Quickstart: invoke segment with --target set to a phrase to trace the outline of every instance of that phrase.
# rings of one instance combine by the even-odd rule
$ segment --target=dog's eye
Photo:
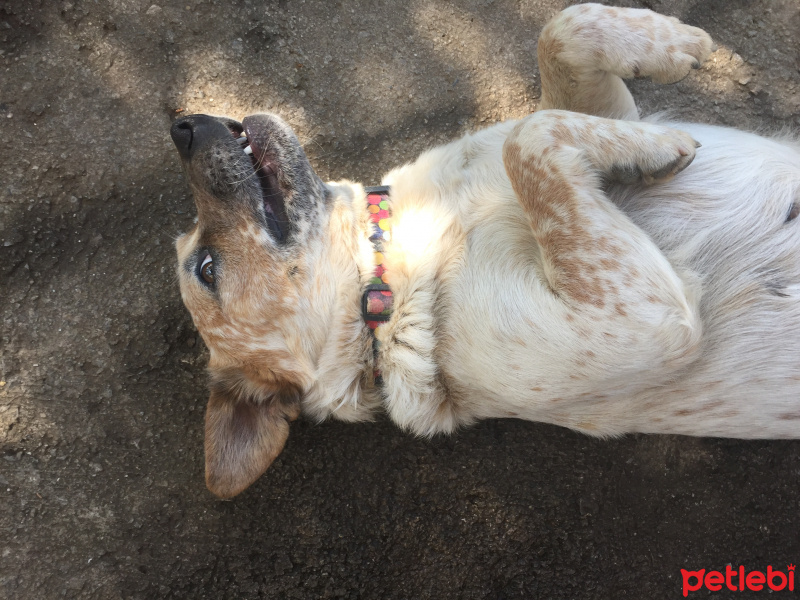
[[[203,260],[200,265],[199,270],[200,277],[208,284],[213,285],[215,281],[214,273],[213,262],[212,258],[210,254],[206,254],[205,258]]]

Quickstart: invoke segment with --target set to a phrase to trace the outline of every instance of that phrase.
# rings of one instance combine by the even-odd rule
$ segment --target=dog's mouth
[[[191,183],[200,193],[195,195],[199,215],[206,210],[247,206],[252,216],[276,244],[287,246],[297,233],[295,221],[299,215],[307,215],[314,211],[325,198],[325,188],[311,167],[294,133],[279,117],[269,114],[255,114],[244,118],[241,123],[232,119],[199,114],[182,117],[173,122],[170,133],[183,162]],[[213,212],[208,215],[213,223]]]
[[[280,184],[279,175],[279,166],[275,151],[271,144],[270,135],[265,123],[257,117],[247,117],[242,121],[241,130],[236,138],[238,128],[233,129],[233,134],[252,164],[255,176],[260,186],[262,206],[267,227],[275,240],[281,243],[287,239],[289,224],[285,204],[285,196]]]

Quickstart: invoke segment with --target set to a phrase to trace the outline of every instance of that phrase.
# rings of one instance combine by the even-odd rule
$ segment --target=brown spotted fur
[[[278,240],[264,225],[264,197],[240,148],[226,133],[184,165],[199,209],[197,225],[177,242],[182,297],[210,351],[211,394],[206,415],[206,480],[214,494],[230,498],[255,481],[280,453],[292,421],[302,412],[316,419],[368,420],[377,408],[385,410],[397,424],[421,435],[448,432],[481,418],[512,417],[549,422],[603,437],[633,431],[723,436],[787,438],[800,436],[800,233],[795,220],[800,202],[800,145],[792,139],[769,139],[705,125],[642,122],[623,79],[646,76],[663,83],[678,81],[708,58],[714,45],[703,31],[649,11],[588,4],[568,7],[543,28],[538,48],[542,87],[541,110],[517,122],[499,124],[431,151],[387,175],[393,210],[392,238],[383,252],[394,295],[394,314],[376,333],[380,346],[375,365],[370,334],[360,315],[360,297],[374,269],[363,187],[346,181],[323,184],[313,172],[291,130],[274,115],[261,115],[258,144],[277,171],[286,236]],[[204,285],[198,276],[199,259],[213,252],[215,285]],[[375,388],[374,367],[383,370],[384,388]]]

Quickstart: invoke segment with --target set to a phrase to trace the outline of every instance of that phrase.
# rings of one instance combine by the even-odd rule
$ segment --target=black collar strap
[[[367,325],[373,332],[373,352],[376,365],[379,343],[374,335],[376,329],[391,318],[393,299],[391,290],[388,284],[388,274],[385,267],[383,254],[384,242],[389,240],[391,225],[391,215],[388,186],[366,187],[367,197],[367,208],[370,220],[370,240],[373,244],[375,265],[373,276],[363,292],[362,299],[362,316]],[[374,370],[375,381],[377,385],[383,384],[380,371],[376,366]]]

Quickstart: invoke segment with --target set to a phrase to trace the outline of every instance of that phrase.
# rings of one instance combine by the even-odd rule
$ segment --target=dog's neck
[[[322,344],[313,349],[309,362],[313,366],[313,381],[303,398],[303,410],[307,415],[320,420],[331,417],[351,421],[370,420],[378,408],[386,408],[399,424],[419,423],[420,432],[450,431],[459,423],[455,404],[447,403],[448,385],[442,381],[441,368],[419,369],[420,360],[429,365],[439,365],[433,315],[437,298],[436,277],[453,253],[439,253],[439,247],[460,248],[462,231],[453,225],[450,209],[435,203],[419,201],[427,195],[414,193],[419,178],[405,178],[397,171],[392,182],[392,215],[391,240],[386,253],[394,305],[392,318],[373,335],[380,340],[379,360],[384,382],[382,388],[375,385],[373,336],[362,315],[363,294],[375,273],[375,252],[370,237],[373,231],[366,192],[362,186],[348,182],[328,184],[331,200],[329,216],[320,245],[316,273],[327,273],[321,282],[330,300],[315,303],[323,316],[319,322]],[[427,425],[431,405],[437,407],[434,425]]]
[[[326,230],[324,267],[330,274],[335,291],[335,303],[330,308],[324,325],[327,331],[323,345],[315,352],[316,358],[312,359],[316,366],[312,384],[305,395],[303,406],[305,412],[313,417],[324,419],[332,416],[343,420],[356,421],[370,419],[373,410],[379,403],[375,375],[374,335],[364,315],[364,307],[377,309],[375,304],[369,305],[369,291],[382,292],[384,270],[376,270],[376,253],[375,246],[376,228],[380,230],[380,220],[373,215],[385,216],[380,205],[384,198],[375,197],[377,211],[369,212],[369,192],[359,184],[343,181],[327,184],[332,200],[330,217]],[[374,195],[381,196],[382,188],[378,188]]]

